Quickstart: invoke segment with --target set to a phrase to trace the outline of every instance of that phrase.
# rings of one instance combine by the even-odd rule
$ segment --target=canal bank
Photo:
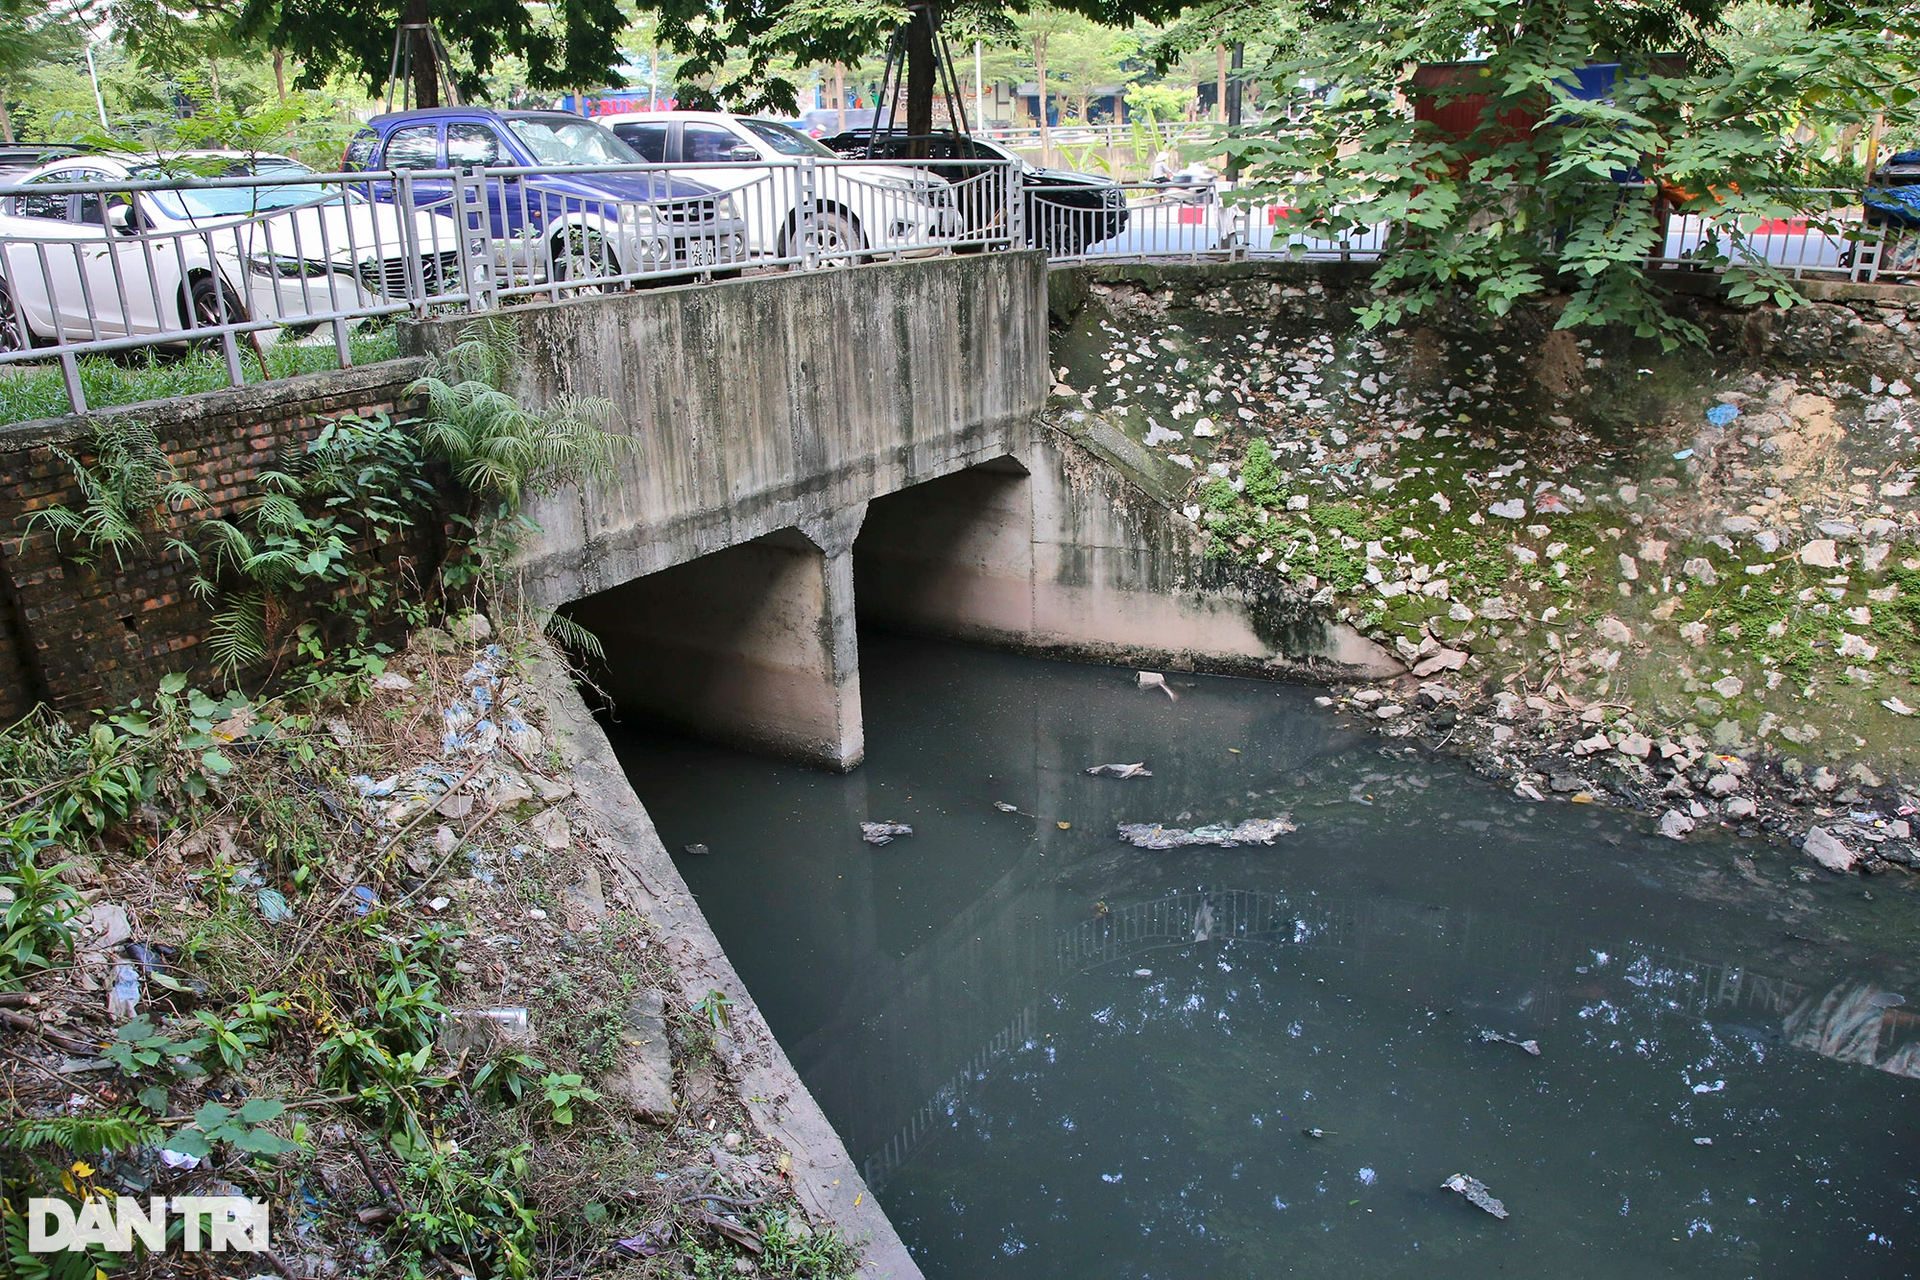
[[[1920,584],[1915,324],[1898,290],[1814,288],[1810,307],[1738,310],[1684,289],[1674,304],[1701,325],[1707,344],[1669,353],[1619,334],[1577,339],[1539,311],[1480,328],[1452,316],[1371,332],[1355,320],[1367,297],[1364,267],[1087,268],[1054,273],[1051,423],[1094,446],[1114,438],[1138,460],[1128,474],[1186,523],[1208,563],[1253,579],[1274,578],[1404,661],[1398,681],[1337,689],[1339,708],[1386,736],[1446,745],[1526,798],[1598,801],[1642,810],[1676,840],[1717,825],[1804,844],[1831,870],[1912,866]]]

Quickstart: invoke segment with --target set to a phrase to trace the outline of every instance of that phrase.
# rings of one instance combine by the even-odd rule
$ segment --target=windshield
[[[739,122],[748,130],[781,154],[797,156],[808,155],[832,158],[837,158],[836,153],[812,139],[785,125],[763,120],[743,120]]]
[[[166,217],[185,220],[245,215],[315,203],[339,197],[339,192],[317,183],[288,182],[254,188],[238,187],[147,192],[154,206]],[[131,169],[130,176],[136,179],[153,180],[201,176],[244,176],[250,173],[269,178],[292,177],[313,173],[311,169],[290,160],[278,159],[250,164],[245,161],[219,164],[213,173],[205,172],[206,163],[188,160],[169,165],[148,165]]]
[[[540,119],[508,119],[507,126],[539,163],[549,165],[624,164],[642,163],[641,157],[605,127],[586,121],[564,122]]]

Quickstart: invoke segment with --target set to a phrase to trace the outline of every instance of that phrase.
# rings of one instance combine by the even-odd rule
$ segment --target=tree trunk
[[[1228,73],[1227,47],[1222,44],[1216,46],[1217,60],[1216,99],[1214,114],[1215,122],[1226,123],[1226,108]]]
[[[217,59],[209,56],[207,63],[212,104],[217,109],[222,103],[222,94]]]
[[[842,62],[835,62],[833,68],[833,82],[834,103],[837,113],[837,132],[844,133],[847,129],[845,78],[846,68]]]
[[[1046,60],[1047,40],[1045,34],[1035,35],[1033,44],[1037,79],[1036,101],[1041,148],[1041,167],[1050,167],[1052,162],[1050,128],[1048,118],[1048,90]]]
[[[409,29],[404,32],[406,43],[403,48],[411,63],[414,107],[423,109],[440,107],[439,80],[432,43],[427,29],[430,19],[428,0],[406,0],[402,21]]]
[[[5,99],[8,88],[6,82],[0,81],[0,142],[9,145],[14,145],[16,140],[10,115],[7,109]]]
[[[281,101],[285,101],[287,94],[286,82],[284,70],[284,51],[275,48],[272,52],[274,73],[278,97]]]
[[[907,130],[911,139],[909,154],[915,158],[924,158],[929,153],[926,138],[933,130],[933,106],[938,70],[934,50],[930,11],[923,8],[914,11],[908,25],[906,47],[906,76],[908,93]]]

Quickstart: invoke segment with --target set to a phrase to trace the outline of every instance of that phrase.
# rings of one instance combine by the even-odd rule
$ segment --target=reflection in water
[[[1434,763],[1394,756],[1314,710],[1301,690],[1177,676],[1179,701],[1141,694],[1127,674],[870,637],[862,639],[869,763],[852,777],[828,777],[664,739],[615,739],[669,847],[705,842],[716,852],[682,869],[790,1054],[931,1276],[1485,1275],[1796,1275],[1839,1262],[1850,1276],[1908,1275],[1920,1194],[1889,1120],[1910,1115],[1917,1037],[1896,995],[1914,975],[1839,944],[1801,945],[1804,933],[1870,934],[1875,910],[1825,887],[1792,890],[1793,936],[1767,921],[1787,895],[1784,865],[1755,880],[1728,875],[1730,851],[1647,839],[1638,826],[1583,806],[1526,806]],[[1299,827],[1270,848],[1141,850],[1113,839],[1117,823],[1235,821],[1287,809]],[[1498,1224],[1437,1188],[1454,1171],[1483,1179],[1514,1214]],[[917,835],[880,851],[859,844],[857,822],[877,816],[911,823]],[[1147,757],[1152,779],[1087,778],[1087,764]],[[1540,1043],[1538,1059],[1479,1032]]]
[[[1920,1039],[1915,1016],[1898,1007],[1890,1007],[1889,995],[1904,1003],[1904,999],[1870,984],[1836,987],[1821,998],[1817,1006],[1810,1000],[1798,1007],[1784,1022],[1790,1044],[1840,1061],[1857,1063],[1911,1078],[1920,1078]]]

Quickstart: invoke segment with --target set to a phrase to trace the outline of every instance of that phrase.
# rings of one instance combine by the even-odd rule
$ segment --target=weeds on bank
[[[230,385],[224,357],[216,346],[178,354],[164,354],[148,349],[136,355],[83,357],[79,360],[80,380],[90,409],[158,401],[225,388]],[[70,410],[64,379],[56,363],[0,377],[0,425],[68,414]],[[320,345],[275,344],[265,348],[267,369],[274,380],[331,370],[339,365],[331,342]],[[398,353],[395,332],[389,327],[350,332],[348,345],[352,364],[360,365],[395,359]],[[250,351],[241,363],[250,383],[259,381],[259,368]]]
[[[674,991],[650,925],[623,915],[563,936],[557,949],[523,948],[511,931],[580,868],[523,833],[542,805],[506,801],[428,822],[432,801],[374,804],[378,779],[429,766],[453,773],[441,710],[471,693],[471,664],[483,656],[500,674],[500,706],[516,704],[546,646],[539,619],[517,611],[496,570],[528,527],[520,503],[548,485],[604,472],[619,446],[592,405],[532,415],[493,386],[505,337],[482,330],[423,382],[427,422],[343,418],[263,479],[264,495],[215,521],[182,492],[150,440],[130,431],[74,456],[86,503],[37,526],[73,557],[130,557],[156,541],[190,567],[213,611],[221,689],[204,690],[177,674],[124,707],[71,719],[40,710],[0,733],[0,990],[11,1033],[0,1067],[17,1118],[0,1131],[5,1256],[29,1280],[172,1274],[176,1256],[108,1253],[29,1254],[22,1211],[27,1196],[54,1195],[76,1208],[120,1194],[179,1193],[219,1179],[270,1202],[280,1248],[345,1259],[360,1273],[504,1280],[612,1269],[728,1275],[745,1250],[765,1276],[842,1275],[852,1256],[838,1237],[805,1228],[786,1194],[755,1193],[704,1156],[716,1128],[749,1129],[736,1105],[716,1096],[669,1133],[623,1120],[594,1083],[620,1060],[624,1012],[640,982]],[[457,1011],[512,983],[542,1031],[536,1043],[446,1034]],[[686,1063],[712,1071],[711,1036],[726,1026],[725,996],[671,1011]],[[476,599],[490,602],[498,630],[491,645],[464,652],[428,621]],[[365,554],[439,523],[450,552],[429,572]],[[134,1016],[102,1016],[81,978],[128,986],[140,1003]],[[523,766],[558,771],[535,726],[522,726]]]

